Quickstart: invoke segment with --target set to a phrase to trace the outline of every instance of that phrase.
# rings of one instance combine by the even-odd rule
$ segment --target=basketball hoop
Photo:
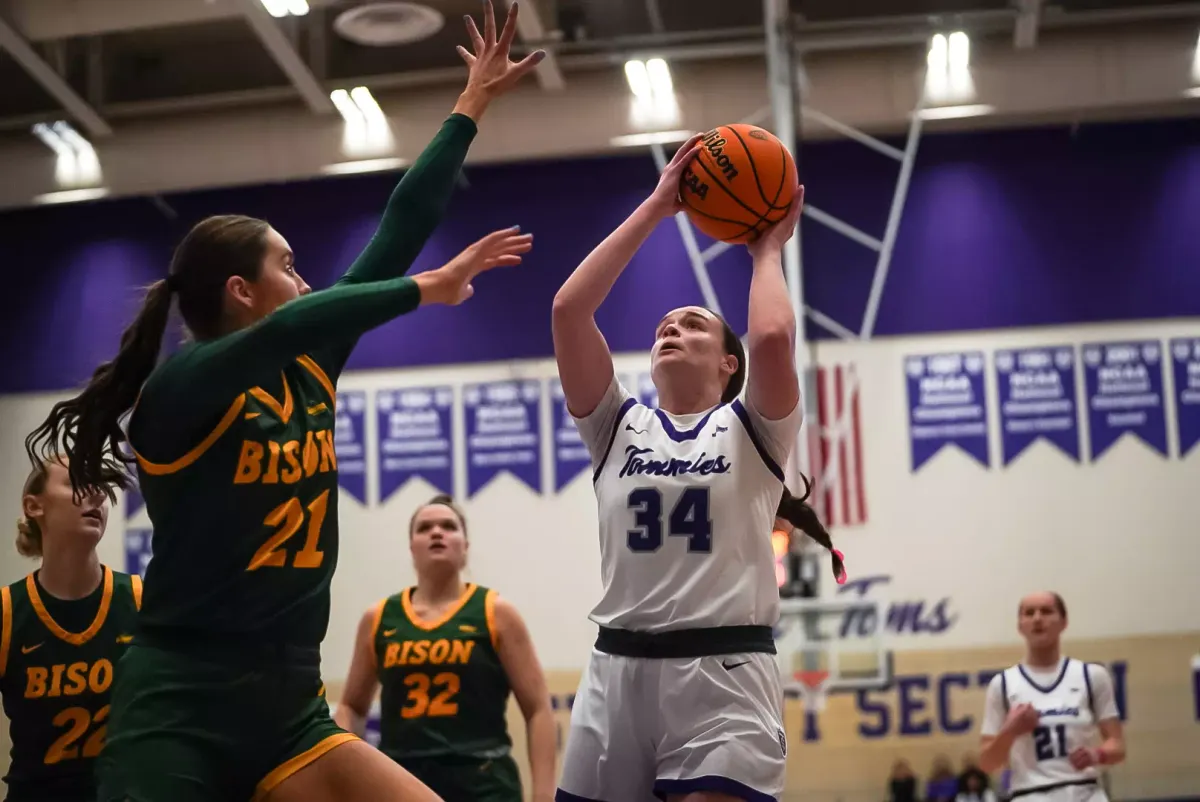
[[[793,673],[806,712],[813,713],[824,711],[827,697],[826,688],[829,678],[829,672],[821,670],[801,670]]]

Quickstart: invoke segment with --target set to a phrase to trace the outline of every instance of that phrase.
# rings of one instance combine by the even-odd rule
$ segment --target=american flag
[[[815,379],[818,430],[809,436],[809,461],[813,490],[810,500],[828,528],[858,526],[867,523],[867,504],[865,487],[858,377],[853,363],[817,367]]]

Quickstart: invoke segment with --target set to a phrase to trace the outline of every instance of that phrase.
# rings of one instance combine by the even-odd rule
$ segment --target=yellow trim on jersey
[[[485,598],[485,617],[493,649],[498,652],[499,647],[498,643],[499,635],[495,620],[495,605],[498,594],[494,589],[489,589]]]
[[[336,405],[336,390],[334,385],[320,366],[310,357],[306,355],[300,355],[296,360],[299,364],[305,368],[314,376],[327,392],[329,396],[331,406]]]
[[[293,398],[285,375],[281,373],[281,377],[283,381],[284,399],[282,405],[272,395],[262,388],[257,386],[250,389],[249,393],[272,412],[281,423],[285,424],[289,421],[293,411]]]
[[[360,739],[355,735],[343,732],[326,737],[313,747],[290,759],[273,770],[257,785],[252,802],[260,802],[273,790],[284,781],[305,767],[314,762],[339,745]]]
[[[89,627],[83,633],[71,633],[66,631],[52,618],[41,600],[33,573],[26,576],[26,589],[32,605],[38,617],[46,627],[55,637],[72,645],[79,646],[85,644],[95,636],[103,626],[110,608],[113,590],[113,574],[111,569],[105,565],[104,570],[103,591],[99,608],[95,618]]]
[[[474,593],[477,587],[474,583],[468,583],[461,597],[439,618],[433,621],[424,621],[417,616],[411,604],[411,588],[406,588],[401,595],[402,608],[412,624],[418,628],[426,631],[430,631],[442,626],[454,617],[462,608]]]
[[[10,587],[4,586],[0,591],[0,678],[5,675],[12,634],[12,603]]]
[[[374,611],[370,642],[371,646],[371,653],[374,666],[378,671],[378,658],[376,646],[377,635],[381,622],[382,617],[388,598],[384,598],[377,603]]]
[[[140,466],[148,474],[157,476],[175,473],[189,466],[198,460],[228,429],[234,423],[246,402],[244,392],[235,399],[221,420],[211,432],[207,435],[201,443],[179,459],[167,464],[161,464],[150,462],[135,451],[134,452]]]
[[[132,574],[131,579],[132,593],[134,598],[136,609],[140,611],[142,600],[142,595],[143,583],[139,574]]]

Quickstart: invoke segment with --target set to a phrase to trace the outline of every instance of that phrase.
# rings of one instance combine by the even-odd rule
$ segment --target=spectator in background
[[[926,792],[926,802],[955,802],[959,789],[959,778],[953,771],[950,760],[947,756],[941,755],[935,758],[931,774],[927,783]]]
[[[986,776],[977,770],[973,772],[965,772],[960,779],[960,789],[955,802],[996,802],[996,794],[985,785]]]
[[[917,781],[908,762],[902,759],[897,759],[893,765],[889,779],[889,791],[888,802],[916,802],[916,795]]]
[[[991,783],[989,775],[978,767],[977,756],[973,753],[967,753],[963,756],[962,767],[962,771],[959,777],[959,784],[958,789],[960,794],[967,790],[968,781],[972,779],[978,780],[981,789],[990,789]]]

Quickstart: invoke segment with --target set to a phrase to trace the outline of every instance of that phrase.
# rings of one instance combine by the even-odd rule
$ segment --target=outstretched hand
[[[682,210],[683,206],[680,196],[680,187],[683,176],[696,157],[703,134],[696,134],[687,140],[677,151],[669,164],[663,169],[657,186],[647,201],[663,219]]]
[[[454,306],[462,303],[473,295],[474,289],[471,283],[476,276],[493,268],[519,265],[522,261],[522,255],[532,250],[533,234],[520,234],[519,225],[509,228],[493,232],[468,247],[444,266],[415,277],[422,294],[422,304],[437,303]]]
[[[485,0],[483,16],[484,30],[481,34],[472,16],[465,16],[467,30],[471,40],[473,52],[459,45],[456,50],[469,67],[467,90],[477,90],[490,99],[506,92],[547,56],[545,50],[536,50],[517,63],[510,60],[510,49],[517,31],[518,3],[514,1],[510,6],[505,24],[498,36],[492,0]]]

